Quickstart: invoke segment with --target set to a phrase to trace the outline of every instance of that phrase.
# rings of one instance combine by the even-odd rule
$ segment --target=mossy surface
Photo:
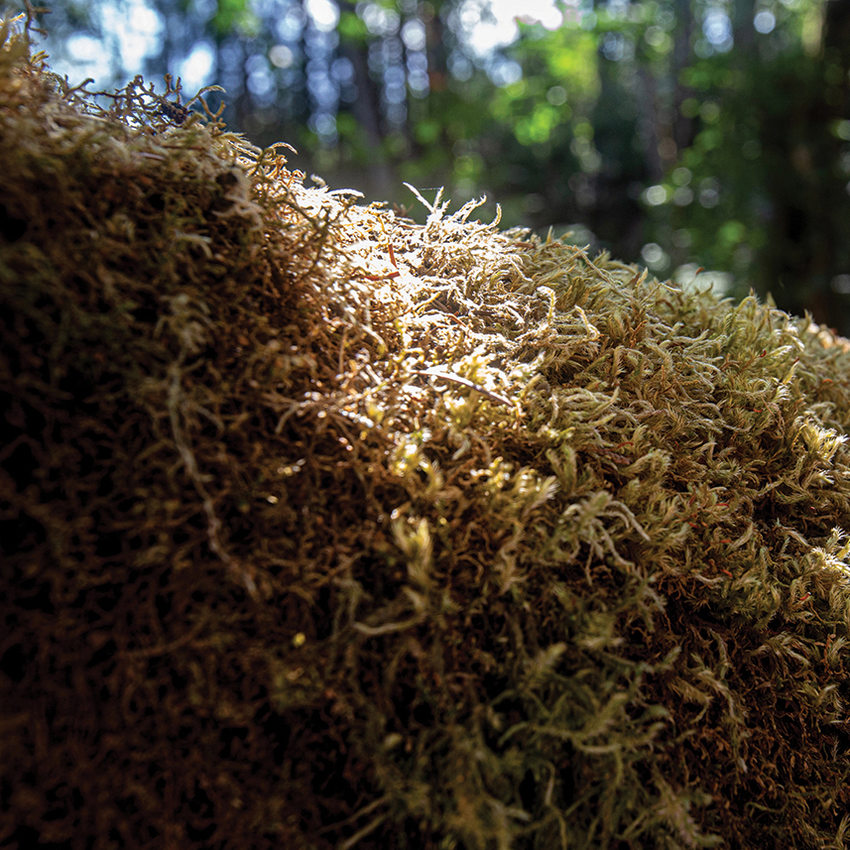
[[[438,197],[423,225],[306,181],[287,168],[283,146],[261,152],[214,120],[135,81],[106,104],[52,76],[7,23],[0,48],[0,520],[0,843],[10,847],[399,848],[844,848],[850,835],[850,542],[850,357],[847,341],[750,298],[739,304],[680,289],[561,240],[545,240],[474,221],[475,203],[453,213]]]

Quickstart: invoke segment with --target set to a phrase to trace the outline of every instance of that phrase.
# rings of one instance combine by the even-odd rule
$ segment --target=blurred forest
[[[293,164],[338,186],[417,209],[404,180],[430,192],[443,184],[457,205],[481,193],[501,203],[504,224],[573,232],[573,240],[643,264],[659,277],[691,282],[700,266],[718,273],[697,278],[742,296],[752,287],[793,312],[811,311],[816,319],[850,335],[850,0],[560,0],[505,3],[488,0],[44,0],[52,12],[39,18],[51,35],[44,47],[68,69],[92,45],[109,59],[112,77],[97,84],[120,85],[139,70],[160,85],[163,75],[202,71],[203,83],[224,86],[227,124],[261,145],[284,140],[299,149]],[[131,68],[125,31],[135,21],[154,32]],[[481,210],[482,219],[493,214],[493,202]]]

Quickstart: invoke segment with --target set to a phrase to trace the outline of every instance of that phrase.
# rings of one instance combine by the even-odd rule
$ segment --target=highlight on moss
[[[184,102],[179,83],[167,78],[164,95],[139,78],[105,97],[54,75],[16,18],[0,27],[0,419],[0,617],[0,839],[4,846],[278,848],[514,848],[845,847],[850,833],[849,631],[850,627],[850,355],[846,340],[749,297],[740,303],[682,289],[580,246],[475,220],[476,201],[458,208],[413,191],[426,210],[421,224],[289,169],[283,144],[262,151],[226,128],[199,95]]]

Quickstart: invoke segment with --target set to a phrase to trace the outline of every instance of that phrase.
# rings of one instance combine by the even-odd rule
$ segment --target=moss
[[[740,304],[688,292],[577,246],[477,222],[474,202],[453,213],[439,195],[421,224],[306,180],[287,166],[284,146],[259,151],[170,84],[162,96],[138,79],[105,100],[56,78],[7,22],[0,51],[0,226],[0,406],[5,437],[0,456],[2,746],[0,838],[10,846],[392,848],[844,847],[849,823],[848,680],[850,467],[848,463],[850,360],[847,341],[749,297]]]

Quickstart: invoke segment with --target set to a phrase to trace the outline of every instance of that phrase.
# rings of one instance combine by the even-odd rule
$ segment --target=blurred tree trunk
[[[594,173],[582,173],[577,176],[590,191],[575,194],[578,218],[590,227],[600,241],[628,260],[636,261],[644,242],[645,220],[636,188],[661,181],[664,171],[662,156],[663,111],[659,98],[659,80],[645,58],[636,60],[634,78],[623,72],[622,61],[607,59],[601,44],[597,50],[597,58],[600,93],[590,117],[593,128],[594,145],[602,158],[602,166]],[[631,108],[624,108],[623,104],[632,104]]]
[[[675,17],[676,23],[672,56],[672,73],[674,89],[673,100],[673,121],[672,134],[677,150],[677,156],[694,142],[695,128],[694,119],[683,114],[683,104],[688,98],[693,97],[693,91],[682,82],[683,71],[691,65],[693,58],[693,47],[692,43],[694,19],[691,0],[674,0]]]
[[[784,287],[785,307],[797,313],[809,310],[817,321],[836,328],[844,334],[850,333],[847,296],[833,290],[832,281],[839,274],[850,272],[850,240],[848,236],[850,201],[841,162],[844,143],[835,131],[836,122],[850,118],[850,0],[831,0],[826,5],[821,40],[821,53],[809,76],[800,76],[797,67],[789,67],[785,76],[776,81],[786,89],[787,109],[770,117],[763,123],[761,139],[765,154],[775,158],[775,178],[770,185],[773,218],[764,265],[765,288]]]
[[[850,322],[846,294],[838,294],[831,285],[832,279],[840,273],[850,273],[850,196],[846,173],[842,170],[841,161],[844,143],[833,129],[838,121],[850,119],[850,0],[828,0],[825,10],[821,56],[823,79],[821,113],[823,117],[821,142],[813,151],[814,168],[818,179],[811,187],[812,223],[812,270],[816,282],[809,307],[819,320],[833,326],[846,335],[850,335]]]
[[[246,63],[248,56],[245,40],[235,36],[229,39],[229,46],[238,57],[238,62],[234,63],[235,69],[236,95],[232,103],[233,116],[230,120],[242,131],[254,137],[254,131],[252,118],[254,113],[254,107],[250,93],[247,87],[247,74]],[[216,47],[221,51],[221,44]]]
[[[745,55],[753,49],[755,37],[754,20],[756,9],[756,0],[733,0],[732,13],[732,27],[735,50],[740,51],[739,55]]]
[[[431,92],[441,92],[447,88],[449,75],[448,70],[448,59],[443,21],[440,12],[444,4],[438,1],[421,4],[423,22],[425,26],[426,38],[426,53],[428,65],[428,75]]]
[[[636,76],[639,84],[640,100],[642,107],[639,120],[640,134],[644,142],[644,153],[648,178],[657,183],[662,181],[669,159],[669,151],[661,144],[664,137],[663,121],[659,101],[659,82],[652,68],[642,62],[637,65]],[[603,89],[606,85],[607,75],[600,74]],[[604,58],[600,57],[600,62],[605,63]]]
[[[428,143],[433,148],[437,146],[450,152],[454,143],[445,120],[447,101],[449,97],[449,86],[448,53],[444,23],[440,11],[444,4],[439,0],[432,1],[420,3],[420,15],[425,28],[425,49],[427,65],[428,89],[425,113],[428,120],[436,121],[439,127],[436,137]],[[421,155],[423,150],[419,144],[414,150]]]
[[[370,150],[367,178],[370,184],[370,190],[382,197],[390,195],[393,185],[393,176],[384,152],[385,126],[382,113],[382,104],[380,86],[370,70],[369,61],[370,42],[365,39],[345,37],[341,33],[339,50],[341,55],[349,60],[353,67],[357,96],[352,111],[358,123],[363,130]],[[355,3],[350,0],[334,0],[341,15],[357,15]]]

